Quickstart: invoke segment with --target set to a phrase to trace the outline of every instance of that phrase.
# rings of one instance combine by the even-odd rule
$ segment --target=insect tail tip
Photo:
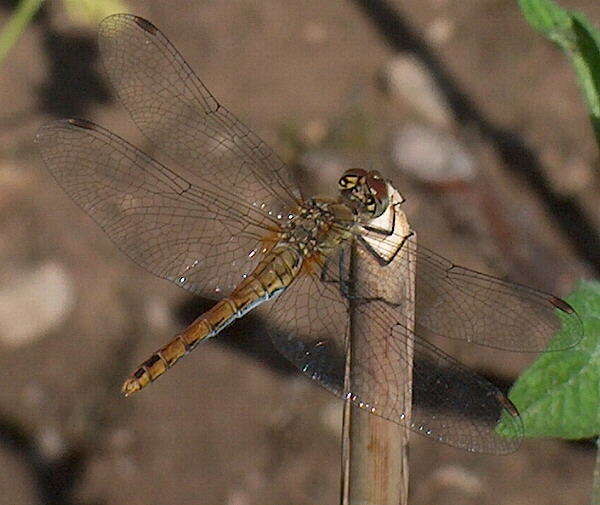
[[[128,378],[124,383],[121,389],[121,393],[126,397],[130,396],[141,389],[141,385],[140,385],[139,381],[134,378]]]

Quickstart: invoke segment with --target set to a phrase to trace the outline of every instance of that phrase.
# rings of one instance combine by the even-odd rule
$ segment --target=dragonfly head
[[[338,182],[342,198],[360,215],[361,214],[369,218],[375,218],[380,216],[386,211],[389,202],[387,182],[383,178],[377,171],[367,171],[363,169],[355,168],[346,171],[341,177]]]

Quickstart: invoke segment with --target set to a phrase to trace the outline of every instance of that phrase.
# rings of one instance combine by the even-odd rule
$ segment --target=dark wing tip
[[[511,400],[507,396],[502,393],[498,392],[496,396],[499,402],[507,413],[514,418],[521,418],[517,408]]]
[[[96,125],[90,121],[84,119],[70,118],[72,119],[67,119],[66,122],[73,126],[85,129],[92,130],[96,128]]]
[[[506,437],[500,451],[496,452],[499,454],[511,454],[517,451],[521,446],[524,435],[523,421],[517,408],[513,402],[505,395],[498,390],[496,397],[502,408],[502,417],[506,414],[509,418],[504,420],[509,431],[505,436]],[[501,418],[497,420],[500,422]]]
[[[131,18],[139,27],[153,35],[154,35],[158,32],[158,28],[149,21],[141,17],[135,16],[132,15]]]
[[[550,303],[560,310],[566,313],[571,314],[575,314],[575,310],[565,301],[557,297],[553,296],[549,298]]]

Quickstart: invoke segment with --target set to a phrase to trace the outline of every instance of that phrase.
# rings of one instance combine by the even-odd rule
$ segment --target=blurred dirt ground
[[[127,400],[119,396],[121,379],[206,305],[133,265],[59,189],[43,167],[32,142],[37,128],[52,116],[76,115],[92,119],[143,147],[144,142],[95,70],[94,30],[70,27],[59,2],[49,2],[47,13],[31,26],[10,54],[0,74],[0,366],[0,504],[229,504],[331,504],[338,503],[340,402],[286,366],[277,356],[244,352],[244,339],[259,335],[261,322],[249,316],[226,335],[207,343],[144,393]],[[359,2],[264,0],[129,2],[130,11],[153,21],[172,41],[219,100],[286,157],[303,164],[298,177],[307,184],[336,178],[327,167],[345,163],[381,166],[408,198],[407,209],[421,240],[459,263],[565,295],[580,277],[599,274],[593,251],[585,251],[585,231],[599,232],[597,151],[571,68],[561,54],[526,25],[512,0],[407,0],[395,4],[407,24],[437,58],[487,122],[512,134],[538,160],[546,186],[530,185],[531,177],[511,170],[520,160],[503,160],[477,121],[456,121],[444,102],[425,113],[418,105],[427,91],[412,96],[394,88],[393,82],[418,79],[407,52],[400,56],[403,75],[396,75],[398,56]],[[472,455],[414,436],[410,447],[412,504],[575,504],[588,502],[594,453],[586,446],[554,441],[528,440],[517,454],[507,457]],[[471,176],[434,182],[391,161],[398,133],[409,125],[449,138],[466,155]],[[532,358],[457,345],[454,354],[482,373],[510,383]],[[596,0],[562,1],[562,5],[583,10],[600,25],[600,6]],[[582,245],[574,246],[569,230],[583,230]],[[573,203],[551,214],[551,201]],[[10,10],[4,1],[0,12],[5,20]]]

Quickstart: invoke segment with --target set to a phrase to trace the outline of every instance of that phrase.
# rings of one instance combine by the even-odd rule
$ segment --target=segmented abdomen
[[[216,335],[235,320],[265,301],[276,296],[288,286],[298,274],[302,265],[302,256],[299,251],[291,247],[276,246],[258,265],[252,273],[226,298],[218,302],[210,309],[199,317],[169,343],[157,351],[138,368],[123,385],[122,391],[125,395],[129,395],[141,389],[156,379],[172,366],[182,357],[188,353],[201,341]]]

